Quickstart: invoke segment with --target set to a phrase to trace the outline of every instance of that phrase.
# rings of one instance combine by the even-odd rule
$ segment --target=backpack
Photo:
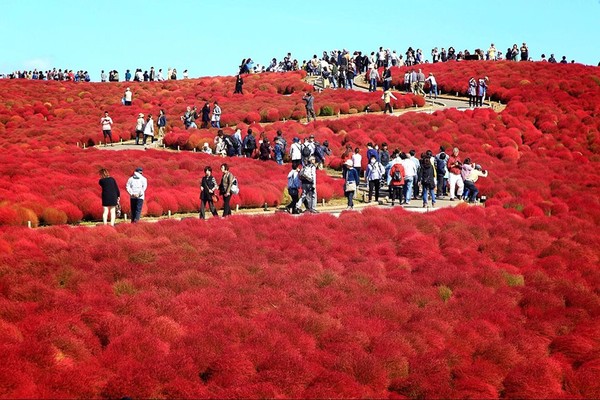
[[[301,151],[302,157],[307,158],[311,156],[311,150],[309,146],[307,145],[303,145]]]
[[[446,166],[446,159],[445,159],[435,158],[436,168],[439,174],[440,173],[445,174]]]
[[[300,171],[299,176],[299,177],[302,183],[312,184],[313,183],[313,179],[309,176],[307,174],[307,168],[304,168]]]
[[[325,157],[322,146],[318,145],[315,149],[315,156],[318,161],[324,161]]]
[[[232,176],[232,184],[230,190],[231,194],[236,195],[238,195],[240,190],[239,188],[238,181],[236,177]]]
[[[402,177],[399,169],[396,169],[393,174],[392,176],[392,180],[398,182],[402,180]]]
[[[255,142],[254,138],[250,136],[246,136],[246,137],[244,140],[244,149],[249,151],[252,150],[252,152],[255,148],[256,143]]]

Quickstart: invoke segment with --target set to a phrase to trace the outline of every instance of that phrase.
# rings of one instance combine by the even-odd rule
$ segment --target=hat
[[[208,142],[204,142],[203,145],[203,147],[208,147]]]
[[[314,139],[315,137],[312,133],[309,137],[310,139]]]
[[[293,142],[297,143],[298,142],[301,140],[297,137],[294,137],[293,140]]]
[[[128,86],[126,90],[130,90],[130,88]]]
[[[138,117],[144,117],[144,114],[143,113],[139,113]]]
[[[481,168],[481,165],[477,164],[475,165],[475,169],[480,170],[481,170],[482,166]]]
[[[143,173],[141,172],[143,172],[143,168],[141,167],[137,167],[135,170],[135,172]]]
[[[347,159],[349,160],[346,160],[344,164],[349,167],[352,167],[353,165],[353,163],[351,159]]]

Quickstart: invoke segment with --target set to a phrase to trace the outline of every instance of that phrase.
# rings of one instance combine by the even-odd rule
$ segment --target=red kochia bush
[[[600,276],[587,266],[599,263],[599,255],[587,247],[596,242],[591,221],[570,217],[525,218],[502,207],[459,207],[421,215],[395,210],[368,209],[363,213],[345,212],[340,215],[248,217],[238,216],[223,220],[162,221],[155,224],[123,224],[113,228],[55,227],[39,230],[16,227],[1,227],[0,265],[6,265],[0,280],[0,336],[5,367],[0,372],[6,397],[96,397],[178,395],[194,397],[254,396],[317,397],[348,395],[380,398],[443,395],[447,397],[557,397],[596,396],[599,390],[593,378],[598,369],[599,343],[595,318],[600,308],[600,298],[595,292]],[[572,254],[584,262],[569,265]],[[149,211],[159,203],[149,200]],[[564,238],[567,225],[572,239]]]

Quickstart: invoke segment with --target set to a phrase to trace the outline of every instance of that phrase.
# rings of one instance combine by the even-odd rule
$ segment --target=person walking
[[[223,198],[224,203],[222,216],[226,217],[231,215],[230,201],[231,199],[231,188],[233,184],[233,176],[229,170],[228,164],[224,163],[221,166],[221,170],[223,174],[219,186],[219,191]]]
[[[215,128],[220,128],[221,109],[217,101],[215,101],[213,107],[213,113],[211,119],[211,126]]]
[[[103,135],[105,142],[105,147],[107,144],[109,139],[110,141],[111,146],[113,146],[112,133],[112,128],[113,122],[109,115],[108,111],[104,111],[104,117],[102,117],[100,122],[102,126]]]
[[[99,184],[102,190],[101,194],[103,210],[103,221],[104,225],[107,225],[109,211],[111,216],[110,222],[111,226],[114,226],[116,217],[116,207],[119,203],[120,199],[120,191],[114,178],[110,176],[107,169],[103,168],[99,170],[100,177]]]
[[[302,187],[302,202],[305,206],[306,210],[311,213],[319,213],[316,209],[317,201],[316,172],[315,156],[310,156],[308,159],[308,164],[304,166],[300,174],[300,176]]]
[[[151,114],[149,114],[147,118],[147,120],[144,127],[144,132],[143,145],[146,146],[147,139],[150,138],[151,145],[154,141],[154,136],[155,130],[154,125],[154,121]]]
[[[391,98],[392,98],[396,100],[398,99],[393,95],[392,90],[391,88],[387,88],[389,89],[385,90],[381,98],[384,100],[384,105],[385,103],[384,110],[384,115],[388,110],[390,114],[393,114],[393,110],[391,104]]]
[[[298,137],[294,137],[292,145],[291,144],[289,153],[292,163],[292,168],[296,168],[297,166],[302,164],[302,145],[300,144],[300,140]]]
[[[359,178],[358,182],[356,183],[358,184],[360,183],[360,179],[362,166],[362,156],[360,153],[360,148],[356,147],[354,151],[354,154],[352,154],[351,159],[353,163],[353,167],[356,171]]]
[[[130,196],[131,218],[132,223],[138,222],[141,217],[142,209],[145,196],[145,192],[147,188],[147,179],[143,175],[143,169],[139,167],[135,169],[133,175],[128,180],[126,186],[127,191]]]
[[[243,141],[242,148],[243,146],[243,151],[246,158],[252,158],[254,152],[257,146],[256,142],[256,138],[254,137],[253,132],[251,128],[249,128],[247,132],[247,134]]]
[[[288,193],[291,198],[291,202],[285,207],[285,211],[292,214],[298,214],[301,212],[298,206],[301,184],[302,184],[299,177],[299,173],[303,164],[299,163],[295,166],[292,165],[292,168],[288,174],[287,179],[287,183]]]
[[[218,188],[217,183],[215,178],[212,174],[212,168],[209,166],[207,166],[203,169],[205,174],[201,180],[200,187],[200,202],[201,200],[200,209],[200,218],[205,220],[205,208],[208,203],[210,211],[215,218],[218,214],[214,204],[218,198],[216,192]]]
[[[138,118],[136,122],[135,133],[135,144],[139,146],[139,140],[141,136],[143,139],[145,124],[144,117],[144,113],[138,113]]]
[[[353,163],[351,159],[348,159],[344,164],[343,176],[344,180],[344,191],[347,198],[347,210],[352,210],[354,205],[353,199],[358,189],[359,178],[357,171],[353,167]]]
[[[307,115],[307,123],[310,122],[311,116],[316,122],[316,116],[314,108],[314,98],[310,92],[307,92],[305,96],[301,99],[305,102],[305,107]]]
[[[159,144],[162,144],[166,131],[166,125],[167,121],[165,113],[163,109],[162,108],[159,112],[159,116],[157,121],[158,131],[158,136]]]

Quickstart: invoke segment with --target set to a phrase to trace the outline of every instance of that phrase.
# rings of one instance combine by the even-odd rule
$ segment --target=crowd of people
[[[5,74],[0,74],[0,78],[13,79],[47,80],[81,82],[91,82],[91,77],[88,71],[83,70],[79,70],[75,72],[71,69],[54,68],[46,71],[36,69],[30,70],[20,70]],[[129,68],[124,72],[124,81],[129,82],[156,81],[177,80],[178,74],[177,69],[169,67],[165,75],[162,68],[155,71],[154,66],[149,69],[142,72],[142,68],[137,68],[133,74]],[[101,69],[100,76],[100,82],[117,82],[121,81],[118,70],[111,70],[107,72]],[[189,74],[187,68],[182,74],[182,79],[189,79]]]
[[[231,216],[231,208],[230,204],[231,196],[239,193],[237,180],[230,171],[228,163],[223,163],[220,167],[222,174],[219,185],[209,165],[204,168],[204,175],[200,181],[200,209],[199,214],[201,219],[205,219],[206,205],[214,217],[218,216],[215,204],[221,195],[223,199],[223,208],[222,217]],[[120,202],[121,192],[115,179],[111,177],[106,167],[99,170],[100,177],[99,184],[101,188],[101,195],[103,210],[103,224],[114,226],[116,217],[121,215],[121,206]],[[137,167],[130,178],[126,181],[125,189],[130,198],[131,222],[135,223],[140,220],[149,180],[144,176],[142,167]],[[108,219],[110,214],[110,223]]]

